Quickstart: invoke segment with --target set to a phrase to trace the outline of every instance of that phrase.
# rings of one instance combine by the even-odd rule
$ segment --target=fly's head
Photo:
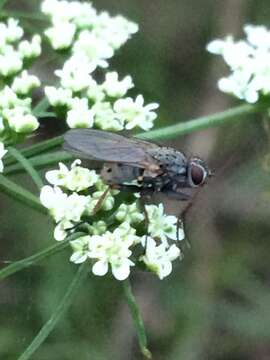
[[[205,183],[207,178],[212,175],[206,164],[202,159],[195,157],[188,159],[187,166],[187,183],[189,187],[197,187],[201,186]]]

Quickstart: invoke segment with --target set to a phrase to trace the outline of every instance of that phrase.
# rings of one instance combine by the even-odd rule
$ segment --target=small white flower
[[[105,77],[105,81],[102,85],[103,88],[107,95],[111,97],[120,97],[124,96],[127,92],[127,91],[133,87],[134,87],[131,76],[127,76],[120,81],[118,79],[118,73],[116,72],[108,72]]]
[[[14,48],[9,45],[5,46],[4,50],[0,56],[0,75],[4,76],[5,77],[11,76],[17,73],[22,70],[23,66],[23,63],[19,52],[14,50]]]
[[[89,79],[89,81],[86,94],[89,100],[91,100],[95,103],[99,103],[103,101],[105,97],[105,94],[101,85],[97,84],[97,82],[92,78],[93,79]]]
[[[0,92],[0,108],[5,109],[13,108],[19,104],[19,100],[17,95],[9,86],[5,86]]]
[[[100,38],[105,39],[112,48],[116,50],[122,46],[132,35],[138,31],[138,25],[128,20],[120,15],[112,17],[106,12],[104,11],[98,15],[96,18],[95,24],[93,28],[93,32]]]
[[[129,276],[130,272],[130,266],[133,266],[134,264],[129,258],[132,253],[129,248],[133,243],[133,239],[126,238],[122,239],[120,234],[115,231],[113,233],[107,232],[101,236],[97,235],[92,236],[89,242],[89,252],[88,254],[89,258],[95,259],[97,260],[93,266],[92,270],[95,275],[102,276],[106,274],[110,265],[112,270],[113,276],[118,280],[124,280]]]
[[[81,217],[84,212],[89,201],[90,196],[77,195],[77,193],[73,193],[69,196],[65,193],[58,187],[53,187],[46,185],[41,189],[40,198],[41,203],[48,209],[55,220],[58,223],[62,221],[67,221],[80,222]]]
[[[5,129],[3,118],[0,116],[0,133],[2,133]]]
[[[54,50],[60,50],[65,49],[70,47],[73,41],[75,34],[76,30],[76,26],[74,24],[65,21],[54,24],[54,26],[50,28],[45,31],[45,34],[48,38]]]
[[[41,53],[41,37],[37,34],[35,34],[32,39],[31,41],[25,40],[21,41],[18,46],[18,50],[22,58],[29,59],[38,57]]]
[[[136,229],[130,226],[130,223],[126,221],[123,221],[114,231],[114,233],[118,236],[124,241],[126,241],[127,239],[128,242],[134,244],[132,245],[138,244],[142,242],[142,239],[138,236],[136,234]]]
[[[180,256],[180,249],[175,246],[177,245],[172,245],[168,248],[162,243],[158,246],[153,238],[148,237],[147,240],[146,252],[144,256],[141,257],[141,261],[145,263],[148,269],[158,275],[159,278],[162,279],[170,274],[172,270],[172,261]]]
[[[27,109],[23,107],[18,106],[12,109],[4,109],[3,113],[7,121],[10,128],[14,131],[18,133],[30,133],[34,131],[39,127],[39,123],[37,119],[34,115],[30,114]]]
[[[82,162],[79,160],[75,160],[71,166],[71,170],[68,169],[63,163],[59,163],[59,170],[54,170],[48,171],[45,175],[47,181],[53,185],[58,186],[64,187],[71,191],[79,192],[87,189],[95,184],[98,180],[98,176],[94,170],[89,170],[78,165]]]
[[[74,264],[79,264],[84,262],[88,259],[89,244],[91,240],[91,237],[87,235],[88,236],[83,236],[75,240],[71,241],[70,242],[73,252],[72,256],[70,257],[70,261],[76,263]]]
[[[10,43],[16,42],[17,41],[21,39],[24,33],[22,28],[18,25],[19,21],[15,19],[11,18],[9,18],[7,22],[6,32],[5,37],[6,35],[6,41]]]
[[[59,187],[53,187],[46,185],[41,189],[40,196],[40,200],[41,204],[49,210],[56,221],[57,222],[63,219],[64,217],[64,210],[66,202],[68,195],[63,192]]]
[[[5,150],[4,145],[1,141],[0,144],[0,172],[3,172],[3,168],[4,168],[2,159],[7,152],[7,150]]]
[[[54,230],[54,237],[56,241],[60,241],[64,240],[67,236],[68,234],[68,230],[72,229],[74,226],[74,225],[71,221],[63,219],[57,224]]]
[[[60,79],[61,84],[64,88],[72,90],[74,92],[79,92],[87,88],[91,84],[92,80],[90,73],[95,70],[95,65],[88,60],[84,54],[74,54],[70,59],[65,62],[63,69],[54,71],[55,73]]]
[[[156,103],[152,103],[144,106],[144,99],[142,95],[138,95],[135,101],[131,98],[125,98],[117,100],[114,104],[114,109],[118,116],[123,119],[126,123],[125,127],[129,130],[137,126],[145,130],[149,130],[153,125],[153,121],[156,119],[157,115],[153,110],[157,109],[159,105]]]
[[[105,222],[101,220],[92,223],[89,228],[89,231],[91,235],[101,235],[105,233],[107,229],[107,226]]]
[[[148,229],[150,235],[154,238],[159,238],[166,246],[168,245],[167,241],[167,237],[173,240],[183,240],[184,236],[184,231],[180,226],[177,233],[177,218],[171,215],[169,216],[164,214],[164,209],[163,204],[159,204],[159,206],[153,205],[147,205],[145,206],[147,213],[149,222]]]
[[[269,51],[270,47],[270,32],[265,26],[261,26],[245,25],[244,28],[244,32],[246,33],[248,42],[252,45],[259,48],[263,48]]]
[[[86,56],[90,63],[92,63],[94,66],[107,67],[108,65],[107,59],[111,58],[114,54],[112,47],[108,44],[107,40],[102,38],[98,37],[88,30],[84,30],[80,32],[77,40],[74,42],[73,49],[73,54],[82,54]]]
[[[97,102],[97,103],[93,105],[92,110],[93,110],[95,114],[94,119],[95,126],[103,130],[110,131],[120,131],[124,129],[124,122],[114,111],[110,103],[108,102]]]
[[[40,81],[37,76],[31,75],[25,70],[20,74],[20,75],[14,78],[13,82],[11,87],[13,91],[20,95],[26,95],[33,89],[40,86]]]
[[[91,3],[82,2],[82,3],[74,1],[70,3],[70,6],[73,5],[72,11],[73,13],[73,17],[72,22],[80,29],[88,28],[94,26],[96,20],[97,12],[95,8],[93,7]]]
[[[144,217],[144,214],[141,212],[139,210],[136,203],[135,201],[132,205],[121,204],[116,213],[115,216],[117,220],[122,222],[125,221],[129,223],[137,223],[143,221]]]
[[[45,94],[47,97],[50,104],[51,105],[55,107],[60,106],[70,106],[72,98],[72,91],[69,89],[65,89],[61,87],[57,88],[52,86],[46,86],[44,89]]]
[[[70,128],[91,128],[93,125],[95,112],[91,109],[89,109],[87,99],[83,98],[84,99],[74,98],[71,102],[71,108],[67,113],[67,123]]]
[[[219,80],[218,86],[221,91],[232,94],[241,99],[243,99],[250,103],[256,103],[262,95],[269,95],[270,91],[270,61],[270,31],[263,26],[257,26],[247,25],[243,28],[247,36],[247,40],[235,41],[232,36],[229,36],[223,40],[215,40],[208,44],[207,49],[210,52],[222,56],[232,72],[228,77],[224,77]]]

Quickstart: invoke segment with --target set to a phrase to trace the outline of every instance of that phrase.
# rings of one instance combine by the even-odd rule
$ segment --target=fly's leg
[[[145,245],[144,255],[145,255],[147,247],[148,240],[149,234],[148,230],[149,226],[149,219],[145,204],[145,199],[142,194],[141,198],[140,199],[140,204],[142,208],[144,214],[146,230]]]
[[[107,195],[111,189],[113,187],[109,186],[108,187],[103,193],[99,199],[93,210],[92,216],[93,214],[94,216],[101,207]]]
[[[177,240],[179,240],[179,231],[180,225],[181,223],[185,223],[185,219],[187,214],[190,210],[193,205],[193,203],[194,199],[198,196],[200,189],[198,189],[192,199],[192,200],[189,201],[184,208],[180,213],[178,216],[177,221]],[[184,244],[186,248],[190,249],[191,247],[190,243],[186,237],[184,240]],[[181,248],[182,251],[185,249]]]

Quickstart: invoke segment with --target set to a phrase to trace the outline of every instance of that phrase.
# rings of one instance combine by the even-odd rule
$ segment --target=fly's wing
[[[104,162],[114,162],[132,165],[133,166],[145,168],[150,168],[154,171],[154,167],[159,168],[157,161],[148,153],[149,149],[159,149],[159,146],[145,141],[129,138],[113,133],[98,130],[88,129],[71,129],[64,136],[64,149],[82,158],[101,161]]]

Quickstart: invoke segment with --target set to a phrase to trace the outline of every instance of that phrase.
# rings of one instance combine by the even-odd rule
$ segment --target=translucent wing
[[[82,158],[96,160],[106,162],[117,162],[145,168],[158,165],[157,161],[147,152],[154,149],[158,150],[159,146],[151,143],[133,138],[129,138],[113,133],[90,129],[71,129],[64,136],[64,149]]]

